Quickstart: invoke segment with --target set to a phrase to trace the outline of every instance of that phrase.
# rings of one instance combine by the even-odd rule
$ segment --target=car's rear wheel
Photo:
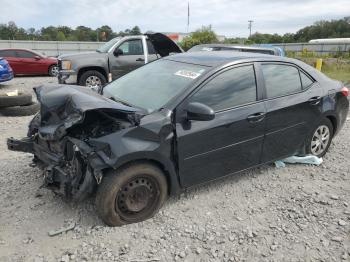
[[[90,70],[85,72],[81,75],[81,76],[79,80],[79,85],[94,88],[98,88],[103,87],[106,83],[107,81],[105,76],[101,73],[95,70]]]
[[[48,74],[49,72],[49,76],[57,76],[59,70],[58,69],[58,65],[54,64],[56,65],[52,65],[49,67]]]
[[[326,154],[329,147],[333,138],[334,130],[333,126],[331,122],[328,118],[324,118],[317,126],[313,131],[312,134],[308,140],[307,149],[307,153],[310,154],[314,155],[318,157],[322,157]]]
[[[96,198],[96,206],[98,214],[105,223],[110,226],[120,226],[126,224],[140,222],[145,220],[155,215],[163,204],[167,197],[168,188],[166,179],[162,170],[155,166],[148,163],[139,163],[130,165],[117,171],[112,171],[106,174],[98,188]]]

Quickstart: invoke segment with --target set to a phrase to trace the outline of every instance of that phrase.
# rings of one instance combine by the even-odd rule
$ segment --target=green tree
[[[215,33],[212,29],[210,25],[208,26],[204,26],[200,29],[199,29],[192,33],[188,36],[184,38],[182,42],[180,43],[181,47],[185,50],[187,50],[196,45],[201,44],[206,44],[218,42],[218,41],[217,37]]]
[[[56,37],[57,41],[65,41],[66,39],[65,34],[61,31],[58,32]]]

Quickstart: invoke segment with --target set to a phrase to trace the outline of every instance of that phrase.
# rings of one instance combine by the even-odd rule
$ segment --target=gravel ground
[[[47,189],[40,189],[42,182],[42,175],[39,169],[30,167],[32,155],[7,151],[4,139],[10,136],[19,137],[25,135],[27,123],[32,117],[0,117],[0,204],[0,261],[175,261],[350,261],[350,118],[341,132],[334,140],[329,152],[321,166],[293,165],[278,169],[272,166],[262,167],[189,190],[177,197],[171,198],[154,218],[141,223],[112,228],[105,226],[95,213],[93,199],[77,204],[67,203]],[[43,83],[56,82],[55,78],[43,77],[22,77],[0,86],[0,92],[16,89],[30,91],[32,86]],[[74,230],[51,237],[47,233],[72,223],[76,223]]]

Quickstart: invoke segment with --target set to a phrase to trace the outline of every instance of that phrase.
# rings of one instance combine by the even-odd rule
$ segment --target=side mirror
[[[186,110],[187,112],[187,118],[188,120],[207,121],[213,120],[215,117],[215,113],[213,109],[206,105],[201,103],[195,102],[191,103],[189,103]]]
[[[115,55],[113,56],[119,57],[117,56],[123,55],[123,51],[121,49],[117,48],[116,48],[113,53]]]
[[[40,60],[41,58],[41,57],[37,55],[35,56],[34,57],[35,60]]]

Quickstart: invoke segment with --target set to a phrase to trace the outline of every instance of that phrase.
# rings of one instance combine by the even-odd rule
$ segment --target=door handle
[[[138,59],[135,60],[139,62],[144,62],[146,60],[142,58],[138,58]]]
[[[267,113],[262,112],[258,112],[260,113],[257,113],[250,115],[247,117],[247,121],[251,123],[256,123],[261,121],[265,118],[266,114]]]
[[[316,96],[311,98],[307,101],[312,105],[318,105],[320,103],[321,99],[321,97],[320,96]]]

